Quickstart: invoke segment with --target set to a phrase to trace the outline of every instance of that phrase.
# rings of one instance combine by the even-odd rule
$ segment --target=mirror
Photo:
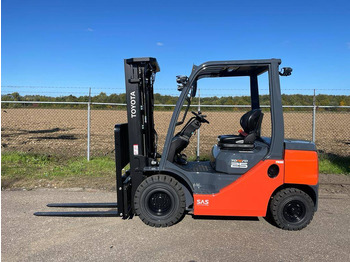
[[[183,76],[180,75],[176,76],[176,81],[178,84],[178,91],[182,91],[183,87],[187,84],[188,80],[188,77],[187,76]]]
[[[279,72],[280,76],[290,76],[293,70],[291,67],[283,67],[281,71]]]

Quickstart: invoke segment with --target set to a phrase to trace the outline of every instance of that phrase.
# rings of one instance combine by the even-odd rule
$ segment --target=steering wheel
[[[201,112],[195,113],[197,112],[191,111],[192,114],[196,116],[196,118],[201,122],[210,124],[209,123],[209,121],[205,119],[206,115],[202,115]]]

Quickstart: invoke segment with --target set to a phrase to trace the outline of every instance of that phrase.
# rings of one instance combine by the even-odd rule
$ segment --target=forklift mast
[[[130,213],[133,196],[138,186],[144,179],[144,168],[156,163],[157,151],[157,134],[154,127],[154,103],[153,86],[155,78],[155,74],[160,71],[159,66],[155,58],[130,58],[132,59],[124,59],[126,88],[127,112],[128,124],[120,124],[115,126],[116,173],[118,202],[118,210],[125,219]],[[122,169],[130,162],[130,167],[124,176],[122,173]]]
[[[159,67],[155,58],[133,58],[124,60],[125,70],[126,91],[127,107],[127,114],[129,134],[130,166],[133,169],[138,167],[142,170],[146,166],[150,165],[150,161],[156,157],[156,133],[154,127],[154,113],[153,115],[154,106],[153,85],[156,72],[159,72]]]

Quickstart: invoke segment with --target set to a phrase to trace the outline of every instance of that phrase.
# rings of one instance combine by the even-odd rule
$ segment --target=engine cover
[[[253,167],[260,161],[264,158],[268,151],[268,145],[262,142],[255,141],[255,146],[253,150],[247,151],[241,151],[229,149],[220,149],[216,144],[212,149],[212,155],[214,159],[215,167],[215,171],[219,172],[231,174],[244,174]]]

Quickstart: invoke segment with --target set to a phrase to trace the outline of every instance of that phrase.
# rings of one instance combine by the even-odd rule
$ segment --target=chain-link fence
[[[18,151],[53,154],[63,156],[82,156],[87,154],[88,147],[87,143],[88,135],[88,116],[87,103],[73,104],[85,107],[80,108],[55,108],[58,104],[51,104],[53,108],[39,107],[40,102],[11,102],[14,106],[9,106],[10,102],[2,101],[2,118],[1,122],[2,132],[2,139],[1,143],[3,151]],[[350,107],[327,107],[317,108],[315,113],[312,107],[284,107],[285,137],[294,139],[313,140],[313,118],[315,114],[315,141],[319,151],[336,156],[349,156],[350,142],[350,133],[348,132],[350,124]],[[91,156],[108,155],[113,155],[114,144],[113,139],[113,128],[116,123],[122,123],[127,121],[126,114],[126,106],[119,104],[102,104],[92,103],[90,115],[90,148]],[[243,113],[250,109],[245,107],[231,106],[225,108],[202,105],[201,109],[208,117],[209,125],[203,124],[200,130],[200,154],[209,155],[211,148],[216,142],[217,135],[236,133],[240,129],[239,120]],[[156,105],[154,113],[157,133],[159,137],[159,148],[162,149],[172,112],[174,107],[170,106],[165,112],[163,105]],[[262,129],[262,136],[271,136],[270,114],[266,107]],[[195,136],[186,151],[187,155],[196,155],[197,145],[197,140]],[[290,111],[297,108],[299,111]]]
[[[94,97],[94,93],[90,96],[71,97],[73,101],[44,101],[49,99],[39,99],[35,101],[12,101],[16,98],[10,96],[11,101],[5,101],[6,96],[2,96],[1,125],[2,134],[1,145],[2,151],[16,151],[52,154],[60,157],[85,156],[93,157],[106,155],[113,157],[114,151],[113,129],[115,124],[126,122],[127,118],[125,100],[125,94],[120,94],[120,103],[110,102],[111,95],[100,94]],[[311,96],[305,105],[284,106],[284,116],[285,138],[311,140],[315,141],[321,157],[331,158],[343,162],[349,161],[350,155],[350,135],[349,131],[350,121],[350,106],[338,105],[319,106]],[[212,146],[217,143],[217,136],[224,134],[236,134],[240,127],[240,117],[251,108],[247,104],[232,105],[228,103],[222,104],[203,104],[204,98],[200,110],[206,115],[211,124],[203,124],[199,133],[195,135],[185,152],[189,156],[195,157],[198,153],[206,157],[210,156]],[[158,149],[161,153],[174,107],[169,97],[169,103],[163,104],[156,104],[154,113],[156,129],[159,137]],[[271,117],[268,105],[263,106],[264,116],[262,127],[262,136],[271,136]],[[191,110],[198,111],[198,99],[193,102]],[[176,132],[182,127],[178,126]]]

